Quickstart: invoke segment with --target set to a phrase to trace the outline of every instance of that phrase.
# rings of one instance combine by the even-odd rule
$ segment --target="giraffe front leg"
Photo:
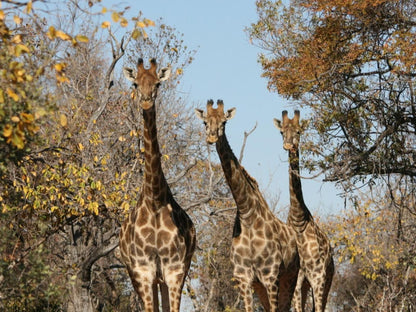
[[[253,306],[253,300],[251,283],[241,280],[238,281],[241,296],[242,296],[244,303],[245,311],[248,312],[252,312],[254,311]]]
[[[185,275],[182,271],[181,273],[175,272],[171,272],[166,276],[165,277],[165,282],[168,289],[169,296],[170,312],[179,312],[180,310],[180,306],[182,291]]]
[[[278,283],[279,282],[274,279],[275,280],[271,280],[265,283],[265,288],[266,288],[269,300],[270,308],[270,312],[277,312],[279,311],[278,306],[279,288]]]
[[[153,286],[151,282],[149,280],[145,279],[140,279],[139,277],[132,278],[132,283],[135,290],[137,292],[141,299],[143,303],[145,312],[153,312],[154,310],[154,306],[155,304],[153,294]]]
[[[293,298],[293,307],[295,312],[303,312],[304,310],[305,305],[307,297],[307,294],[310,287],[309,283],[306,278],[304,272],[300,268],[298,276],[295,290]]]

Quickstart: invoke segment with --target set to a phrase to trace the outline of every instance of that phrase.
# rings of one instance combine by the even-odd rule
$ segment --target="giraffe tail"
[[[162,311],[165,312],[170,312],[169,292],[167,285],[165,283],[161,283],[163,284],[160,284],[161,295],[162,307]]]

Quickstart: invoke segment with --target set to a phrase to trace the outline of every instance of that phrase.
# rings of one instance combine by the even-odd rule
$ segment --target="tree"
[[[311,111],[310,127],[316,132],[317,140],[305,146],[306,157],[314,157],[306,164],[312,168],[320,168],[326,171],[326,180],[339,181],[359,176],[376,176],[382,174],[399,174],[415,178],[415,127],[416,123],[414,94],[415,60],[415,5],[413,1],[339,1],[333,0],[293,1],[287,8],[277,1],[256,1],[259,20],[248,29],[251,39],[266,52],[259,57],[270,90],[276,91],[286,97],[297,100]]]
[[[392,191],[395,199],[392,204],[391,194],[382,187],[374,187],[371,194],[362,194],[359,200],[355,201],[354,208],[326,224],[332,237],[339,265],[338,276],[335,280],[333,290],[333,306],[336,311],[408,311],[415,307],[416,303],[415,290],[416,285],[415,242],[413,238],[416,233],[416,223],[414,211],[414,196],[397,190],[405,190],[402,186],[398,186]]]

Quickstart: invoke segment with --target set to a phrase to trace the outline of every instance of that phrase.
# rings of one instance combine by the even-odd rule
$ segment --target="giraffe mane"
[[[258,182],[248,173],[244,167],[240,165],[241,169],[241,170],[243,174],[247,179],[250,185],[254,188],[258,188]]]

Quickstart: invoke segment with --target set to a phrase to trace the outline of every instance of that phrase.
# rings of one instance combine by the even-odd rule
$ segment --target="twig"
[[[244,137],[243,142],[240,153],[239,160],[240,164],[242,163],[244,151],[246,143],[248,136],[252,134],[255,130],[257,126],[257,120],[256,123],[252,130],[251,130],[248,132],[245,131],[244,133]]]

